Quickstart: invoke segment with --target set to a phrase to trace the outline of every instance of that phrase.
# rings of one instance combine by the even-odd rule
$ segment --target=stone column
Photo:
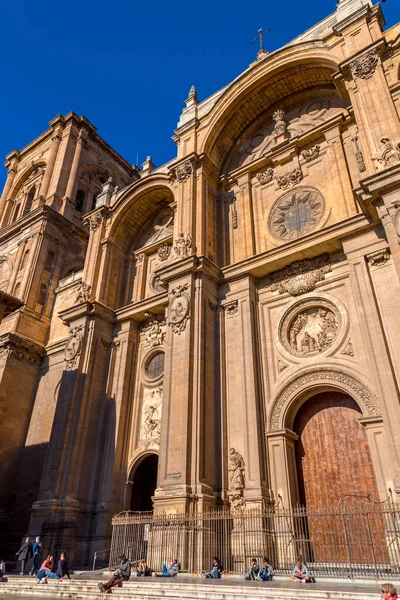
[[[145,297],[145,293],[146,279],[148,258],[145,253],[140,253],[135,255],[135,271],[136,269],[135,276],[134,287],[133,291],[132,302],[137,302],[141,300]]]
[[[75,189],[76,179],[83,147],[84,145],[84,140],[86,136],[86,132],[83,128],[79,132],[76,143],[75,151],[70,173],[68,181],[65,196],[73,199],[73,194]]]
[[[52,141],[49,155],[46,166],[45,172],[42,183],[40,192],[43,197],[46,198],[48,192],[49,186],[53,172],[56,159],[60,143],[62,139],[62,130],[59,128],[54,131],[51,142]]]
[[[337,182],[337,186],[335,196],[335,207],[334,209],[336,213],[335,217],[339,220],[345,219],[354,214],[356,214],[357,210],[355,205],[354,198],[347,162],[344,151],[340,127],[338,124],[330,129],[325,131],[324,134],[333,159],[330,164],[330,168],[334,173],[333,179]],[[349,208],[352,204],[353,211],[349,212]],[[340,202],[339,206],[336,205]]]
[[[19,157],[19,153],[16,151],[10,155],[9,159],[6,164],[8,168],[7,174],[7,178],[0,201],[0,218],[1,226],[5,225],[4,219],[9,217],[10,210],[8,205],[13,206],[12,202],[8,197],[13,185],[17,171],[18,167]]]

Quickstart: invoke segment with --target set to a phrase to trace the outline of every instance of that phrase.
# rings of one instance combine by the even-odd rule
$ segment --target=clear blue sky
[[[53,0],[22,0],[18,2],[2,2],[1,10],[0,45],[2,60],[2,85],[0,96],[0,159],[14,148],[20,149],[48,128],[48,121],[60,113],[65,114],[71,110],[84,115],[96,125],[99,134],[129,162],[141,164],[150,153],[157,167],[175,156],[175,146],[171,139],[190,87],[195,84],[200,101],[231,81],[254,60],[258,45],[250,45],[259,28],[273,28],[264,40],[269,50],[277,49],[335,10],[336,0],[273,1],[269,0],[246,2],[221,0],[183,1],[75,0],[64,3]],[[400,0],[388,0],[383,6],[388,27],[400,21]],[[5,180],[5,169],[0,166],[0,190]]]

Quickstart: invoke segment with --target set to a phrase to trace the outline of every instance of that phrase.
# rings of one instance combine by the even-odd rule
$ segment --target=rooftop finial
[[[251,42],[252,44],[258,41],[259,41],[260,47],[260,48],[257,54],[257,60],[259,60],[263,55],[268,54],[268,51],[264,48],[263,43],[263,36],[272,30],[269,28],[264,31],[263,31],[261,27],[258,31],[258,34],[256,38]]]

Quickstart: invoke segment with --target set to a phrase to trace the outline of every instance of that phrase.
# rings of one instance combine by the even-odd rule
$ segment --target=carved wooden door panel
[[[361,415],[359,408],[351,398],[343,394],[333,392],[316,395],[304,404],[296,418],[294,428],[300,439],[296,443],[296,452],[300,497],[309,514],[319,512],[325,507],[329,510],[308,519],[308,531],[313,561],[344,562],[374,563],[374,557],[381,562],[387,561],[387,554],[383,523],[377,515],[366,515],[365,511],[373,511],[373,504],[360,498],[342,498],[346,495],[363,496],[369,495],[375,501],[379,501],[376,479],[367,437],[364,429],[358,420]],[[341,498],[340,508],[347,514],[342,515],[326,513],[338,513]]]

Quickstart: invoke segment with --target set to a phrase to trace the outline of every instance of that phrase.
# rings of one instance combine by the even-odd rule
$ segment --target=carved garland
[[[285,406],[295,395],[301,388],[315,384],[323,385],[324,383],[333,384],[340,388],[344,387],[346,391],[354,392],[355,400],[361,399],[368,416],[379,416],[380,412],[378,406],[378,402],[374,393],[370,390],[359,380],[355,377],[344,372],[331,369],[325,370],[320,366],[310,370],[291,382],[287,386],[278,396],[273,405],[270,420],[270,430],[275,431],[286,427],[290,428],[295,415],[298,409],[299,403],[294,400],[290,407],[288,408],[286,416],[284,414]]]
[[[73,370],[77,365],[78,359],[82,349],[83,337],[83,325],[71,328],[69,337],[66,344],[64,352],[64,356],[66,364],[66,370]]]

